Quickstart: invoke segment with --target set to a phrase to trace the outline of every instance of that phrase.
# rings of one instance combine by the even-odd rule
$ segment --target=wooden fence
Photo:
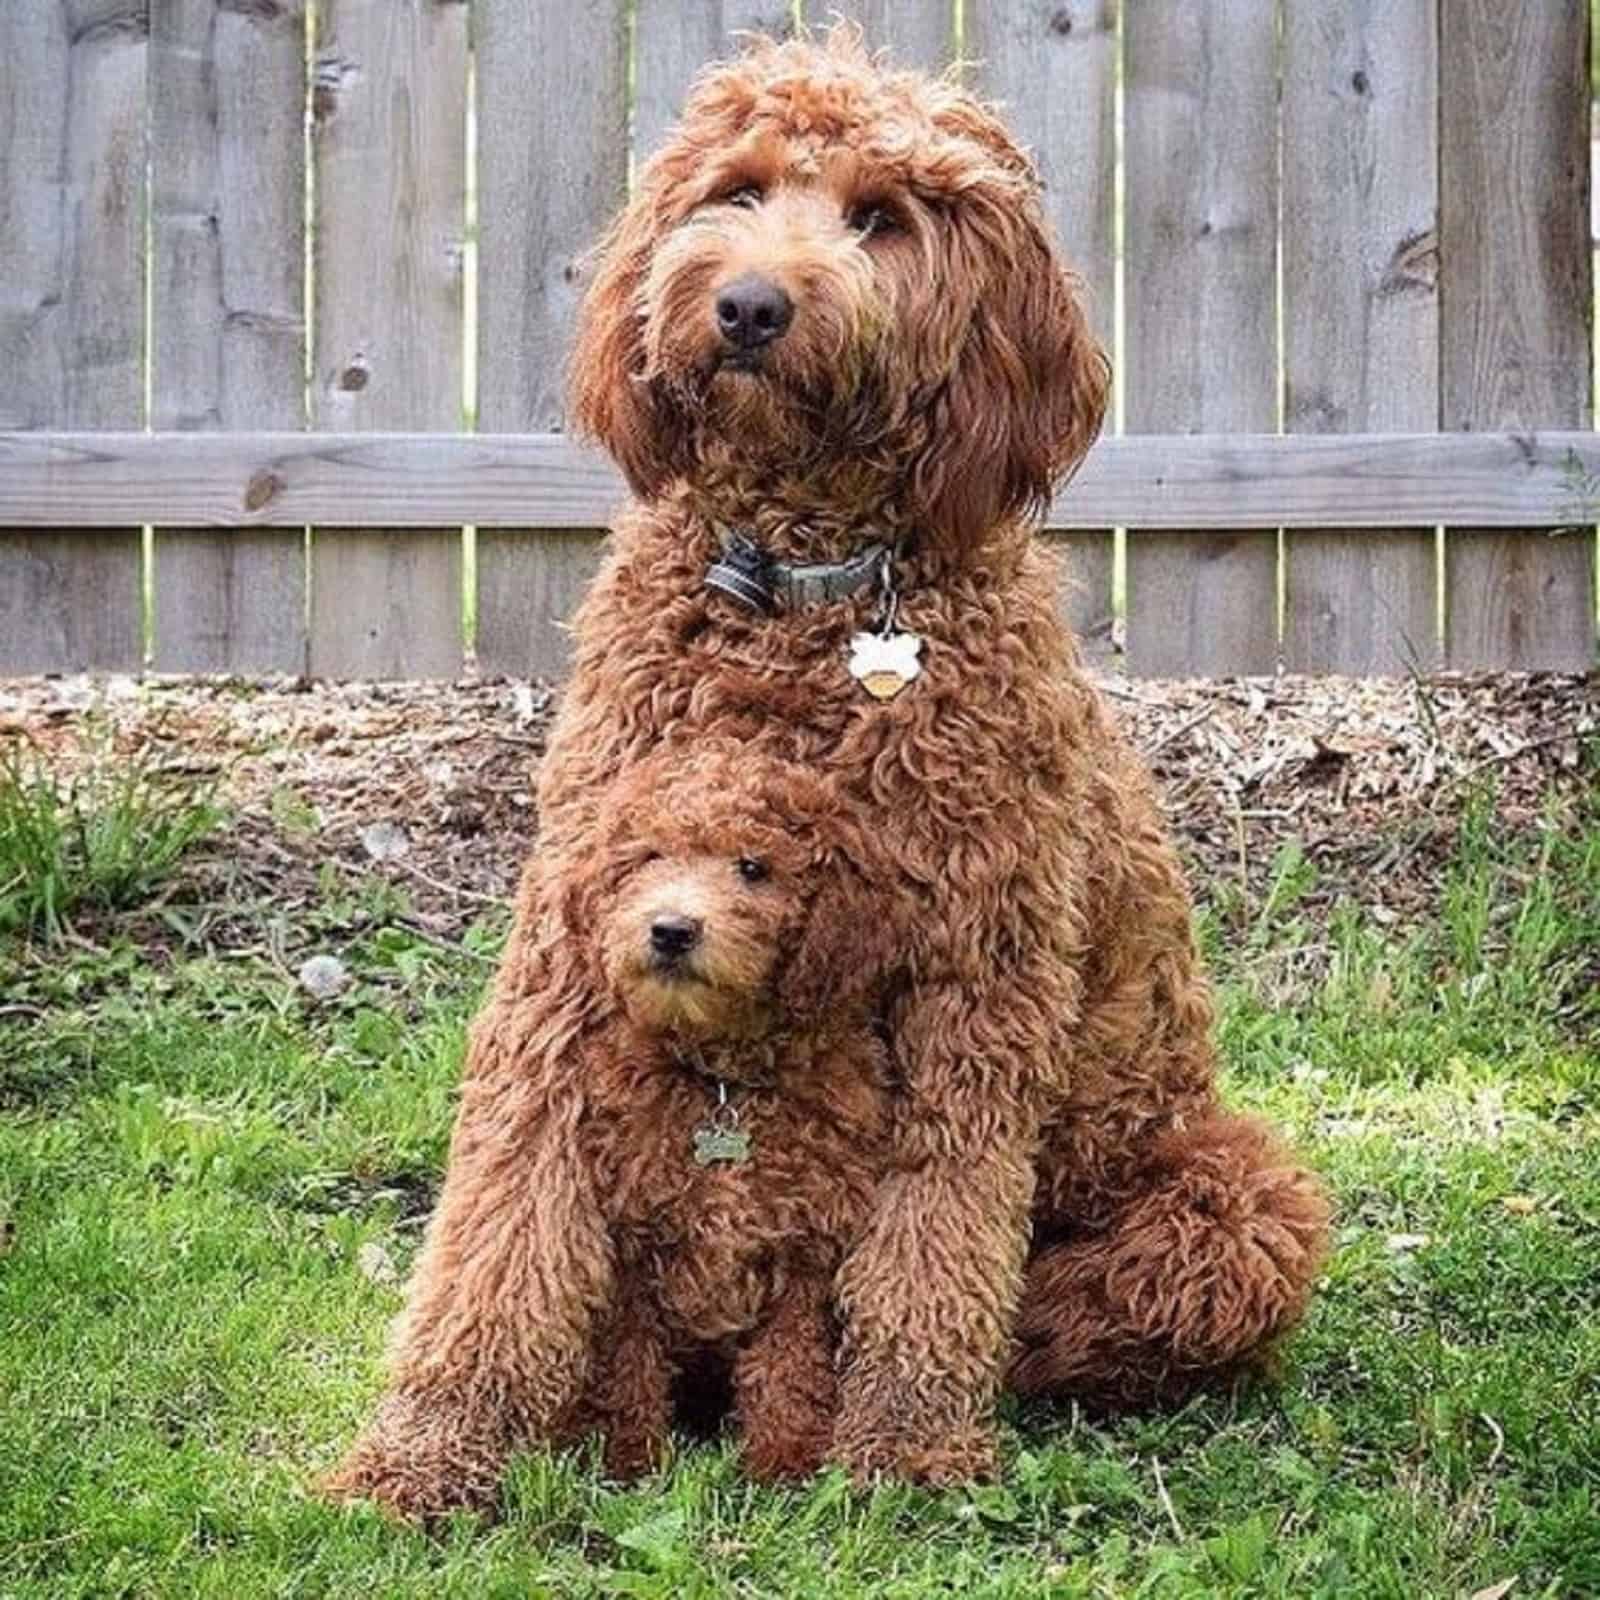
[[[566,654],[559,623],[587,578],[620,480],[562,436],[561,368],[581,289],[579,257],[625,194],[632,156],[660,140],[695,69],[745,27],[781,30],[852,10],[898,60],[934,67],[959,54],[1039,156],[1054,224],[1088,278],[1100,331],[1118,358],[1120,423],[1053,511],[1051,537],[1068,546],[1079,585],[1064,603],[1094,649],[1111,648],[1113,594],[1125,595],[1125,664],[1143,674],[1586,667],[1594,662],[1600,455],[1592,429],[1587,0],[830,0],[690,0],[4,0],[0,29],[0,673],[96,669],[431,677],[460,671],[469,610],[482,671],[557,674]]]

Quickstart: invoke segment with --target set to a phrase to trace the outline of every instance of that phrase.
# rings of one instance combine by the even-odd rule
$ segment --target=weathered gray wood
[[[330,677],[391,679],[454,678],[462,671],[461,622],[462,539],[459,524],[439,529],[407,528],[317,532],[312,583],[312,672]]]
[[[142,657],[141,603],[141,553],[138,530],[77,530],[57,528],[0,528],[0,677],[60,672],[137,670]]]
[[[1526,4],[1524,0],[1450,0],[1441,8],[1441,273],[1444,321],[1441,335],[1442,427],[1451,429],[1521,426],[1585,427],[1590,419],[1592,285],[1587,223],[1589,180],[1588,7],[1577,3]],[[1446,538],[1446,654],[1450,665],[1525,669],[1585,667],[1595,660],[1592,537],[1529,540],[1481,531],[1448,530]]]
[[[1108,665],[1116,653],[1114,594],[1115,547],[1112,529],[1096,529],[1070,532],[1049,532],[1045,536],[1061,562],[1062,580],[1059,591],[1062,617],[1079,640],[1085,659]]]
[[[1043,182],[1045,212],[1059,241],[1081,275],[1088,314],[1099,340],[1115,354],[1115,151],[1116,0],[1020,0],[1004,5],[991,0],[968,7],[963,53],[975,63],[975,88],[1001,103],[1012,131],[1031,150]],[[1109,656],[1113,647],[1114,532],[1110,528],[1076,533],[1062,543],[1071,579],[1063,594],[1064,615],[1091,657]]]
[[[39,0],[0,7],[0,58],[6,70],[0,101],[0,427],[130,428],[143,421],[143,305],[140,293],[144,195],[143,130],[149,27],[144,0]],[[0,540],[0,673],[139,668],[143,654],[141,531],[125,526],[115,531],[84,533],[45,528]]]
[[[1183,5],[1135,4],[1126,9],[1126,424],[1130,432],[1269,430],[1277,424],[1275,280],[1277,197],[1275,0],[1193,0]],[[1154,675],[1271,672],[1277,661],[1277,534],[1228,532],[1129,536],[1127,650],[1131,670]]]
[[[153,326],[152,421],[157,430],[287,429],[304,425],[304,174],[305,18],[303,0],[243,7],[220,0],[159,0],[152,17],[151,122]],[[296,672],[305,670],[305,547],[299,530],[218,538],[158,527],[155,536],[155,667],[174,672]]]
[[[673,0],[637,0],[635,20],[633,138],[635,161],[641,161],[656,149],[680,114],[689,85],[707,63],[730,56],[740,48],[740,34],[761,34],[782,39],[794,32],[793,10],[786,0],[708,0],[687,8]]]
[[[584,281],[586,256],[626,194],[628,166],[628,54],[626,5],[616,0],[570,9],[555,29],[523,0],[479,0],[476,25],[479,144],[479,427],[500,430],[556,430],[564,426],[565,370]],[[481,527],[477,536],[477,661],[484,673],[559,676],[566,664],[569,640],[558,624],[579,600],[589,572],[582,560],[558,560],[549,572],[535,572],[527,530],[514,522],[506,532]],[[561,549],[588,549],[595,541],[579,522],[558,537]]]
[[[625,3],[605,0],[562,11],[558,25],[526,0],[478,0],[476,24],[479,151],[479,426],[492,430],[559,430],[564,414],[566,361],[584,282],[584,258],[626,194],[628,58]]]
[[[1354,0],[1333,7],[1316,0],[1287,0],[1284,15],[1283,176],[1283,313],[1288,432],[1415,431],[1433,427],[1438,414],[1438,249],[1436,229],[1437,0]],[[1287,543],[1284,655],[1292,670],[1356,674],[1427,670],[1438,662],[1434,531],[1372,528],[1361,533],[1293,532]]]
[[[1288,538],[1284,653],[1288,671],[1380,676],[1433,670],[1439,663],[1437,604],[1436,543],[1434,531],[1371,526],[1353,529],[1289,531]]]
[[[890,66],[938,71],[952,58],[955,34],[955,0],[804,0],[801,13],[809,29],[821,31],[839,17],[860,24],[867,48],[874,53],[887,50]]]
[[[563,435],[40,433],[0,433],[0,524],[54,523],[83,527],[115,526],[131,518],[191,527],[328,525],[344,527],[403,519],[416,526],[604,527],[626,497],[623,481],[604,456]],[[1080,530],[1111,523],[1143,528],[1434,526],[1442,522],[1551,528],[1600,520],[1600,435],[1588,430],[1539,433],[1300,435],[1132,435],[1102,439],[1045,518],[1048,528]]]
[[[570,667],[571,647],[567,621],[595,574],[603,553],[603,535],[599,529],[563,528],[537,530],[529,528],[516,531],[497,530],[488,536],[495,556],[489,585],[483,583],[481,563],[485,535],[480,533],[480,602],[477,647],[480,668],[485,672],[553,679],[564,677]]]
[[[314,272],[316,369],[311,404],[318,428],[455,430],[462,426],[462,269],[465,221],[467,6],[457,0],[321,0],[313,100],[317,211]],[[318,675],[452,677],[461,671],[460,537],[401,527],[350,534],[315,531],[312,546],[310,670]]]

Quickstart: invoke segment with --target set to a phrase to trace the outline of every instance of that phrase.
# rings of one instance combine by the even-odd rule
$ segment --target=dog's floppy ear
[[[600,442],[618,463],[636,495],[653,498],[682,467],[683,425],[657,383],[643,377],[641,289],[648,271],[659,220],[649,190],[631,201],[595,249],[596,271],[582,304],[569,371],[570,409],[578,430]]]
[[[970,543],[980,540],[1002,519],[1044,510],[1059,479],[1083,458],[1101,428],[1110,386],[1110,363],[1087,326],[1075,279],[1061,266],[1032,203],[1019,200],[1009,213],[999,205],[984,206],[981,220],[957,224],[968,237],[958,240],[955,271],[972,272],[983,285],[951,374],[932,400],[927,445],[914,469],[911,489],[916,512],[926,527]]]

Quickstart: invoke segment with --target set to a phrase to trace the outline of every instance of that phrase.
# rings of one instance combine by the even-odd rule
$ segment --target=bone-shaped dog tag
[[[749,1134],[735,1127],[707,1125],[696,1130],[693,1137],[694,1157],[697,1165],[704,1167],[716,1164],[742,1164],[750,1158],[751,1141]]]
[[[848,671],[875,699],[891,700],[921,674],[920,656],[923,640],[913,633],[872,633],[862,632],[852,637]]]

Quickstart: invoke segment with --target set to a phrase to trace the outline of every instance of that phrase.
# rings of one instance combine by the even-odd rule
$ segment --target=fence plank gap
[[[153,10],[151,132],[153,259],[153,423],[157,430],[296,429],[304,425],[304,183],[305,11],[293,0],[274,8],[219,8],[213,0],[171,0]],[[155,532],[155,666],[160,671],[215,673],[303,672],[306,668],[305,551],[301,530],[236,532],[227,538],[158,526]]]
[[[0,7],[0,57],[8,66],[0,106],[0,428],[138,428],[144,421],[143,341],[144,122],[149,31],[140,13],[116,29],[73,28],[73,8],[54,4]],[[102,670],[138,671],[143,661],[142,536],[138,526],[83,531],[45,519],[38,529],[0,532],[0,674]]]
[[[1447,430],[1540,425],[1579,428],[1590,425],[1592,272],[1587,230],[1589,195],[1589,7],[1581,5],[1527,5],[1518,0],[1452,0],[1441,9],[1441,426]],[[1533,539],[1481,528],[1448,529],[1446,536],[1446,657],[1452,667],[1532,669],[1581,669],[1595,662],[1594,543],[1592,533]]]
[[[550,31],[522,0],[479,0],[477,46],[480,201],[478,371],[480,428],[552,432],[564,426],[564,371],[583,285],[585,256],[626,194],[628,167],[628,43],[626,5],[614,0],[575,9]],[[480,526],[477,537],[477,663],[488,674],[562,676],[571,647],[561,623],[575,606],[601,557],[600,521],[622,497],[613,487],[588,527],[576,522],[537,535],[527,525]]]
[[[1312,0],[1288,0],[1284,18],[1283,175],[1283,292],[1287,429],[1290,434],[1424,430],[1438,415],[1437,64],[1437,0],[1355,0],[1333,8]],[[1284,657],[1290,670],[1357,674],[1431,670],[1439,662],[1434,530],[1369,527],[1357,529],[1291,531],[1287,543]]]
[[[314,271],[316,371],[311,403],[318,429],[430,429],[446,434],[461,429],[468,7],[429,0],[321,0],[313,98],[313,132],[317,203]],[[457,677],[461,671],[461,531],[397,526],[350,532],[313,531],[309,668],[313,674],[340,677]]]
[[[1011,129],[1031,151],[1043,182],[1045,212],[1055,235],[1082,278],[1086,308],[1097,337],[1115,355],[1115,148],[1116,0],[1030,0],[1026,5],[974,7],[968,16],[964,53],[976,63],[976,89],[1001,103]],[[1114,529],[1106,526],[1051,537],[1063,559],[1062,612],[1089,658],[1104,661],[1113,654]]]
[[[1134,5],[1126,9],[1126,420],[1129,431],[1271,431],[1276,425],[1275,279],[1278,196],[1275,0],[1199,0],[1182,6]],[[1127,653],[1130,670],[1145,675],[1270,674],[1278,662],[1276,531],[1149,532],[1130,527],[1127,567]]]

